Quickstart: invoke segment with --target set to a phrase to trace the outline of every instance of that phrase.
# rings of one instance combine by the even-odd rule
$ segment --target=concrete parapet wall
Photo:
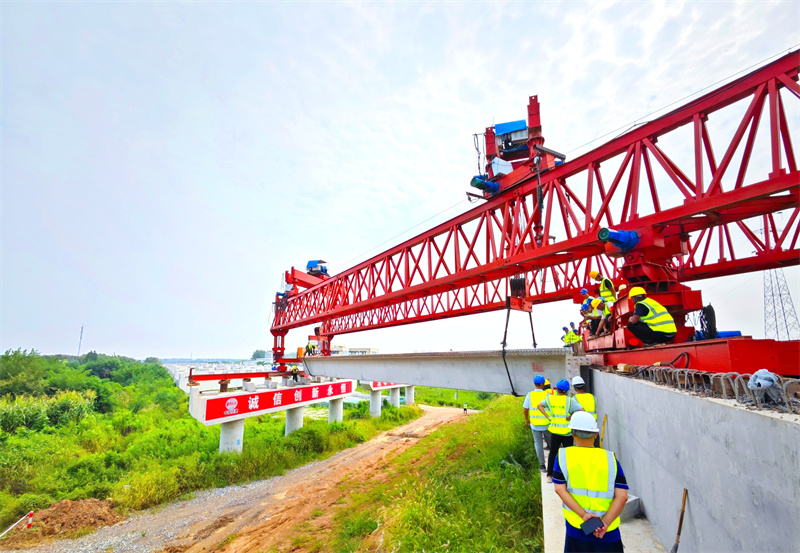
[[[683,489],[687,488],[689,493],[680,544],[680,553],[733,552],[800,552],[800,416],[751,411],[728,400],[702,398],[646,382],[592,370],[592,390],[597,399],[599,422],[608,414],[608,422],[604,446],[616,452],[625,472],[633,494],[640,496],[643,509],[660,542],[668,549],[675,541]]]

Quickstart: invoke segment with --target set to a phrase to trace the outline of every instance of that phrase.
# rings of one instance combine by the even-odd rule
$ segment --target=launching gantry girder
[[[799,239],[800,180],[786,106],[796,110],[800,97],[798,53],[793,52],[662,116],[639,126],[576,159],[538,169],[532,158],[516,165],[509,174],[494,179],[500,190],[472,209],[309,288],[277,298],[273,329],[276,359],[283,357],[283,338],[290,329],[321,322],[321,334],[329,339],[333,335],[505,309],[509,300],[515,309],[528,310],[535,304],[576,298],[580,289],[589,283],[589,272],[595,269],[617,280],[627,255],[597,240],[599,229],[634,230],[643,237],[637,250],[659,252],[661,262],[682,282],[793,265],[800,263]],[[525,296],[509,298],[509,277],[525,277]],[[735,129],[715,128],[715,121],[739,121]]]

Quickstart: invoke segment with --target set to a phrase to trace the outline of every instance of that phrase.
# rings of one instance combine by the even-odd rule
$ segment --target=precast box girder
[[[588,357],[576,356],[567,348],[529,350],[506,350],[504,363],[502,351],[453,352],[317,357],[304,357],[307,373],[316,376],[324,376],[383,382],[402,382],[407,385],[415,385],[460,390],[523,395],[533,389],[533,376],[542,375],[554,382],[562,378],[570,378],[579,374],[580,365],[589,365]]]

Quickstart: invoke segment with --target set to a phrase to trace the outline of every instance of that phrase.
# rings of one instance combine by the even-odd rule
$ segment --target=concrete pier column
[[[303,417],[304,407],[294,407],[286,410],[285,436],[288,436],[290,433],[300,429],[303,427]]]
[[[370,396],[370,415],[373,417],[380,417],[382,409],[382,399],[380,390],[372,390]]]
[[[415,391],[414,386],[405,386],[405,399],[406,397],[405,405],[411,405],[415,403]]]
[[[220,424],[220,439],[219,452],[230,452],[241,453],[243,446],[244,419],[241,419]]]
[[[344,398],[337,398],[329,401],[329,410],[328,423],[341,422],[343,421],[343,412]]]
[[[389,403],[395,407],[400,408],[400,388],[391,388],[389,391]]]

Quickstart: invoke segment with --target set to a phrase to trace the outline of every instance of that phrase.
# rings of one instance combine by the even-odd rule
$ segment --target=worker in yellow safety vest
[[[575,335],[571,332],[569,328],[565,326],[561,328],[564,332],[564,335],[562,335],[561,339],[563,343],[564,347],[571,347],[572,343],[574,343],[574,337]]]
[[[593,314],[600,316],[598,325],[594,333],[597,336],[601,336],[607,334],[610,329],[610,319],[611,311],[608,303],[599,298],[592,301]]]
[[[590,552],[601,552],[623,553],[623,546],[619,530],[620,515],[628,499],[628,485],[622,468],[613,452],[594,447],[595,438],[599,432],[596,422],[588,413],[578,412],[572,418],[568,426],[575,445],[560,450],[553,472],[553,480],[555,491],[562,501],[562,508],[566,524],[565,553]],[[594,517],[600,518],[599,526],[588,535],[580,527]]]
[[[537,457],[541,472],[546,470],[543,448],[543,439],[548,431],[549,421],[536,407],[548,396],[548,391],[544,389],[545,379],[542,375],[536,375],[533,380],[534,384],[534,389],[526,395],[523,405],[523,410],[526,424],[530,429],[532,433]]]
[[[598,271],[592,271],[589,273],[589,277],[600,283],[598,287],[599,297],[605,301],[605,302],[613,304],[617,299],[617,295],[612,282],[610,279],[606,278]]]
[[[581,342],[582,338],[580,330],[576,326],[574,322],[570,322],[570,330],[574,335],[574,342]]]
[[[551,387],[551,383],[548,378],[545,378],[543,389],[547,392],[548,395],[553,395],[557,392]],[[545,443],[544,448],[548,450],[550,449],[552,436],[548,429],[544,434],[544,439]]]
[[[574,397],[578,400],[584,411],[592,415],[595,420],[597,420],[596,405],[596,399],[594,395],[584,390],[585,386],[585,380],[580,376],[575,376],[572,380],[572,386],[575,393]]]
[[[553,467],[559,448],[571,446],[572,442],[571,432],[568,427],[568,423],[572,414],[583,409],[578,400],[567,395],[571,384],[565,379],[560,379],[556,385],[557,394],[547,396],[538,404],[538,409],[549,421],[548,429],[551,434],[551,448],[548,456],[547,475],[547,481],[552,482]]]
[[[646,291],[641,287],[632,287],[628,295],[635,304],[634,314],[629,319],[627,328],[646,345],[653,345],[672,341],[676,335],[677,329],[674,319],[665,307],[656,301],[646,297]]]

